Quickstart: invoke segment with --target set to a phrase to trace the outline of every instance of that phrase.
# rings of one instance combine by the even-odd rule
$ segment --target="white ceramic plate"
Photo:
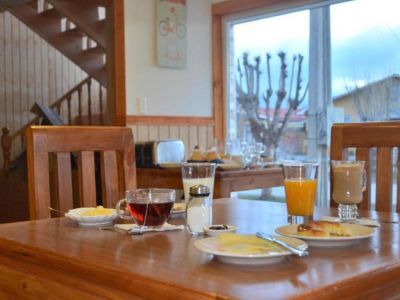
[[[86,227],[94,227],[107,226],[112,225],[113,221],[113,220],[117,218],[117,214],[115,210],[114,211],[112,215],[89,216],[81,216],[82,213],[86,211],[93,210],[96,208],[78,208],[76,209],[72,209],[68,211],[69,212],[64,215],[68,218],[76,222],[81,226]]]
[[[169,168],[179,168],[181,167],[181,163],[161,163],[160,162],[159,167],[168,169]]]
[[[175,202],[173,207],[171,211],[171,215],[180,215],[185,213],[186,211],[186,206],[185,202]]]
[[[217,236],[196,240],[194,246],[199,250],[206,253],[214,255],[217,259],[223,262],[228,263],[240,265],[264,265],[271,264],[279,262],[283,260],[288,256],[292,254],[291,252],[283,250],[282,252],[269,252],[258,254],[249,254],[247,255],[230,252],[223,251],[219,250],[220,248],[219,237]],[[280,236],[275,236],[276,238],[281,240],[298,248],[304,250],[308,248],[307,243],[301,240],[295,238]]]
[[[352,236],[348,237],[311,237],[300,235],[298,234],[297,229],[298,225],[288,225],[277,228],[275,232],[284,236],[298,238],[306,241],[310,246],[319,247],[339,247],[350,246],[358,243],[362,240],[370,237],[374,234],[374,229],[369,227],[364,226],[355,224],[344,224],[340,224],[345,227],[350,231]]]
[[[237,228],[237,227],[233,225],[221,224],[215,224],[208,227],[204,227],[204,231],[206,235],[211,236],[215,236],[219,235],[223,233],[228,233],[228,232],[232,233],[236,232]],[[213,227],[218,226],[223,226],[221,225],[225,225],[229,228],[225,229],[213,229]]]

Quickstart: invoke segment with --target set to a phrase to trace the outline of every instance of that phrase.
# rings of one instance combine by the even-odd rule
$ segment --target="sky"
[[[332,95],[337,96],[356,86],[360,87],[364,85],[395,73],[400,75],[400,0],[355,0],[331,6],[331,34],[332,56]],[[304,82],[307,82],[309,22],[309,12],[306,10],[241,24],[234,26],[235,56],[240,55],[244,52],[249,52],[252,56],[261,55],[262,61],[262,69],[265,74],[265,52],[272,53],[272,71],[279,70],[278,52],[284,50],[287,54],[287,61],[290,69],[291,64],[290,60],[293,55],[300,53],[304,56],[303,73]],[[262,84],[262,90],[265,90],[265,78]],[[277,81],[275,77],[275,87]]]

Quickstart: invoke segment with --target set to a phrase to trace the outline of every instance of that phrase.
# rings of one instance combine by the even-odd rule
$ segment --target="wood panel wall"
[[[167,124],[162,124],[134,124],[130,123],[126,124],[132,129],[135,142],[141,142],[162,139],[181,139],[185,145],[186,158],[189,158],[191,152],[196,145],[198,145],[205,149],[215,144],[214,133],[214,125],[196,124],[178,124],[171,122],[171,124]]]
[[[10,130],[11,134],[17,131],[35,117],[29,110],[36,101],[49,106],[87,76],[82,70],[11,14],[6,11],[0,14],[0,128],[7,126]],[[23,147],[21,139],[13,140],[12,159],[21,153]],[[99,85],[94,81],[91,90],[93,102],[98,99],[99,91]],[[67,122],[66,109],[62,109],[61,115]],[[3,154],[0,150],[0,169],[3,165]],[[93,113],[97,113],[97,109],[93,107]],[[103,95],[107,94],[103,90]]]

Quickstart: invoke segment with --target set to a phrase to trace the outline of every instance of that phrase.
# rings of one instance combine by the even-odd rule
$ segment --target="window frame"
[[[329,5],[349,0],[290,0],[286,1],[280,0],[228,0],[212,5],[212,43],[213,99],[215,123],[215,137],[219,140],[225,140],[228,127],[228,121],[227,117],[228,111],[227,94],[229,90],[227,83],[227,46],[226,25],[234,19],[247,18],[252,19],[251,15],[271,15],[304,9],[310,9],[310,26],[313,26],[328,16],[329,23]],[[309,94],[309,109],[307,139],[313,143],[311,154],[320,162],[320,180],[323,184],[319,184],[318,199],[317,205],[322,206],[329,205],[329,152],[329,131],[327,114],[332,101],[330,85],[330,65],[317,64],[321,67],[310,69],[309,78],[319,79],[317,83],[321,88]],[[310,43],[319,44],[311,55],[313,55],[314,61],[327,58],[323,48],[330,47],[330,40],[326,36],[326,30],[329,30],[329,24],[323,23],[328,26],[323,30],[317,29],[318,38],[310,37]]]

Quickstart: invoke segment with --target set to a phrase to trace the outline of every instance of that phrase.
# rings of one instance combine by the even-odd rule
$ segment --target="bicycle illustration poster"
[[[161,67],[182,69],[186,67],[186,13],[187,5],[186,0],[157,0],[157,14],[156,18],[157,26],[156,30],[157,34],[157,65]]]

